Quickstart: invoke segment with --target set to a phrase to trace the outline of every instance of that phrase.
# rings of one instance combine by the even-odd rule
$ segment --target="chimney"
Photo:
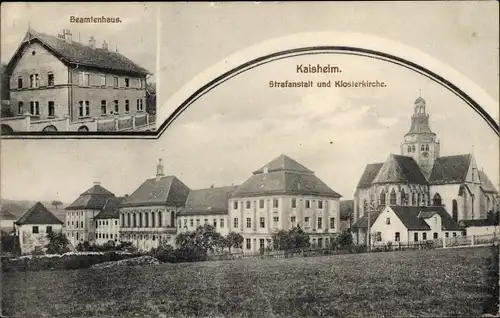
[[[101,185],[101,182],[97,181],[93,182],[94,185]]]
[[[267,166],[263,168],[263,173],[267,174],[268,172],[268,167]]]
[[[67,43],[71,44],[72,42],[72,35],[69,29],[64,29],[63,32],[64,38]]]
[[[105,41],[103,41],[102,45],[102,49],[107,51],[108,49],[108,43]]]
[[[164,175],[164,167],[162,163],[162,159],[160,158],[158,163],[157,168],[156,180],[159,181]]]
[[[95,36],[91,36],[89,40],[89,46],[93,48],[95,48],[96,41],[94,37]]]

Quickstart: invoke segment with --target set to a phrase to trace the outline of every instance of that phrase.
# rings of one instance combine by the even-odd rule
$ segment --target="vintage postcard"
[[[20,136],[32,133],[41,136],[51,132],[76,133],[114,133],[154,131],[156,127],[156,87],[155,83],[157,44],[157,12],[155,4],[127,4],[106,6],[87,4],[63,4],[13,3],[4,6],[2,12],[2,134]]]
[[[464,317],[499,316],[500,183],[499,156],[499,2],[363,2],[306,2],[94,3],[15,3],[2,5],[2,89],[1,190],[1,310],[4,317],[416,317]]]

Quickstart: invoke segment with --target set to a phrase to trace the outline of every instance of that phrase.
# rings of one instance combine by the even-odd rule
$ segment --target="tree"
[[[146,111],[151,114],[155,114],[156,112],[156,85],[154,82],[148,83],[150,82],[146,83]]]
[[[61,232],[51,232],[46,235],[49,241],[49,242],[45,247],[48,254],[62,254],[64,253],[69,252],[69,245],[70,243],[66,236],[66,235]]]
[[[238,233],[234,232],[230,232],[226,237],[226,243],[229,250],[230,252],[231,250],[231,248],[242,248],[243,243],[244,239],[242,235]]]
[[[351,247],[353,243],[353,239],[352,235],[350,231],[346,231],[344,232],[343,232],[336,238],[336,242],[340,248],[344,249],[347,248]]]
[[[62,202],[58,200],[53,200],[51,204],[57,209],[63,204]]]
[[[300,248],[306,248],[310,246],[310,236],[299,227],[295,227],[289,230],[280,230],[272,234],[272,245],[275,250],[286,250]]]

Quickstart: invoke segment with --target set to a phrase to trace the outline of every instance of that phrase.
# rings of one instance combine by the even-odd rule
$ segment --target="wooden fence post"
[[[471,240],[471,246],[474,246],[475,242],[473,241],[475,240],[474,235],[472,235]]]

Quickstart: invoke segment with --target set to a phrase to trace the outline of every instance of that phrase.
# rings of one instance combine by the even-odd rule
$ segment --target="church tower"
[[[411,118],[411,127],[408,133],[404,134],[404,141],[401,146],[401,155],[412,157],[418,164],[426,178],[429,179],[435,160],[439,157],[440,145],[435,133],[432,132],[429,125],[429,116],[426,112],[426,102],[422,97],[418,97],[414,103],[414,112]]]

